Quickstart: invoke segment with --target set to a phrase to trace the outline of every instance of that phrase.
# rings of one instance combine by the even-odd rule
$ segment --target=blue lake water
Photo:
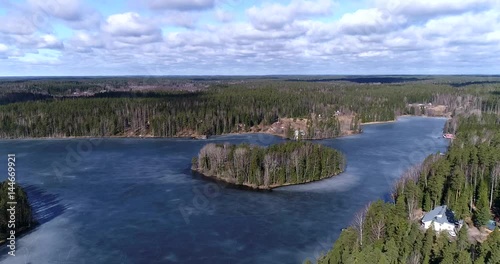
[[[215,137],[205,140],[169,139],[69,139],[47,140],[0,140],[0,157],[7,157],[7,153],[15,153],[17,158],[17,175],[19,183],[26,188],[41,225],[31,232],[17,240],[17,257],[8,257],[4,247],[0,252],[0,263],[301,263],[308,258],[312,259],[329,250],[342,229],[350,224],[353,215],[369,202],[379,199],[389,199],[389,193],[394,183],[405,169],[421,161],[430,154],[445,151],[449,143],[441,137],[445,118],[404,117],[393,123],[366,125],[363,134],[317,142],[340,150],[346,155],[348,164],[345,172],[335,177],[310,184],[280,188],[270,192],[256,192],[234,189],[192,175],[190,171],[191,158],[208,142],[249,143],[267,145],[283,141],[277,137],[261,134],[236,135]],[[7,162],[0,162],[0,172],[7,172]]]

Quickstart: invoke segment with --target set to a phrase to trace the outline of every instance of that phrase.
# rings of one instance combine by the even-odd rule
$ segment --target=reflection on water
[[[68,140],[0,140],[0,155],[17,154],[18,181],[26,187],[41,226],[18,240],[19,252],[17,258],[7,258],[3,253],[0,263],[258,263],[302,263],[305,258],[312,258],[330,249],[340,230],[350,223],[353,215],[369,201],[386,198],[394,182],[403,170],[425,158],[429,154],[446,150],[447,142],[440,137],[445,120],[428,118],[402,118],[399,122],[364,126],[364,134],[337,139],[316,142],[339,149],[347,156],[348,165],[345,173],[332,178],[310,184],[280,188],[272,192],[252,192],[235,189],[191,175],[189,170],[191,160],[206,142],[248,143],[266,145],[282,141],[278,138],[266,135],[236,135],[216,137],[204,141],[179,139],[104,139],[58,176],[53,167],[54,162],[65,164],[69,151],[88,139]],[[0,171],[6,171],[6,164],[0,163]]]

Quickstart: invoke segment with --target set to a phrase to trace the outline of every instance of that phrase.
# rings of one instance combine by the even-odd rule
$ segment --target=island
[[[27,194],[20,186],[16,184],[13,194],[8,194],[12,191],[11,186],[8,181],[0,182],[0,244],[6,243],[9,239],[9,237],[17,237],[21,234],[35,227],[36,223],[33,217],[32,209],[28,200]],[[10,195],[14,196],[15,208],[15,217],[13,221],[11,215],[12,214],[10,209],[12,205],[7,202],[11,202]],[[8,242],[9,245],[14,243],[12,242]]]
[[[227,143],[223,144],[209,143],[201,149],[197,157],[193,158],[192,170],[204,176],[231,184],[231,185],[247,187],[258,190],[270,190],[277,187],[311,182],[335,176],[344,171],[346,165],[346,161],[342,153],[334,149],[322,145],[304,141],[290,141],[283,143],[275,144],[267,147],[245,144],[235,145]]]

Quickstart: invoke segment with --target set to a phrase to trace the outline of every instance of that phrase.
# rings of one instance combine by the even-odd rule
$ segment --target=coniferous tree
[[[475,221],[477,226],[487,225],[489,220],[491,219],[491,215],[489,206],[487,185],[486,185],[484,180],[479,184],[479,189],[477,203],[475,214]]]

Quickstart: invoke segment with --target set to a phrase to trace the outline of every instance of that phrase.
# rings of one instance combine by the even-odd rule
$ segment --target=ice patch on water
[[[310,183],[283,187],[277,188],[273,190],[278,191],[283,191],[306,192],[326,192],[335,191],[340,192],[347,191],[355,187],[360,181],[360,177],[355,173],[350,172],[346,172],[328,179],[326,179]]]
[[[3,258],[0,259],[0,263],[10,264],[41,263],[69,263],[82,251],[74,237],[75,225],[67,218],[59,217],[45,224],[40,226],[25,236],[20,239],[17,239],[17,248],[15,257],[8,256],[7,254],[2,254]]]
[[[174,262],[179,262],[179,260],[177,256],[173,253],[170,253],[164,257],[163,260],[169,263]]]

